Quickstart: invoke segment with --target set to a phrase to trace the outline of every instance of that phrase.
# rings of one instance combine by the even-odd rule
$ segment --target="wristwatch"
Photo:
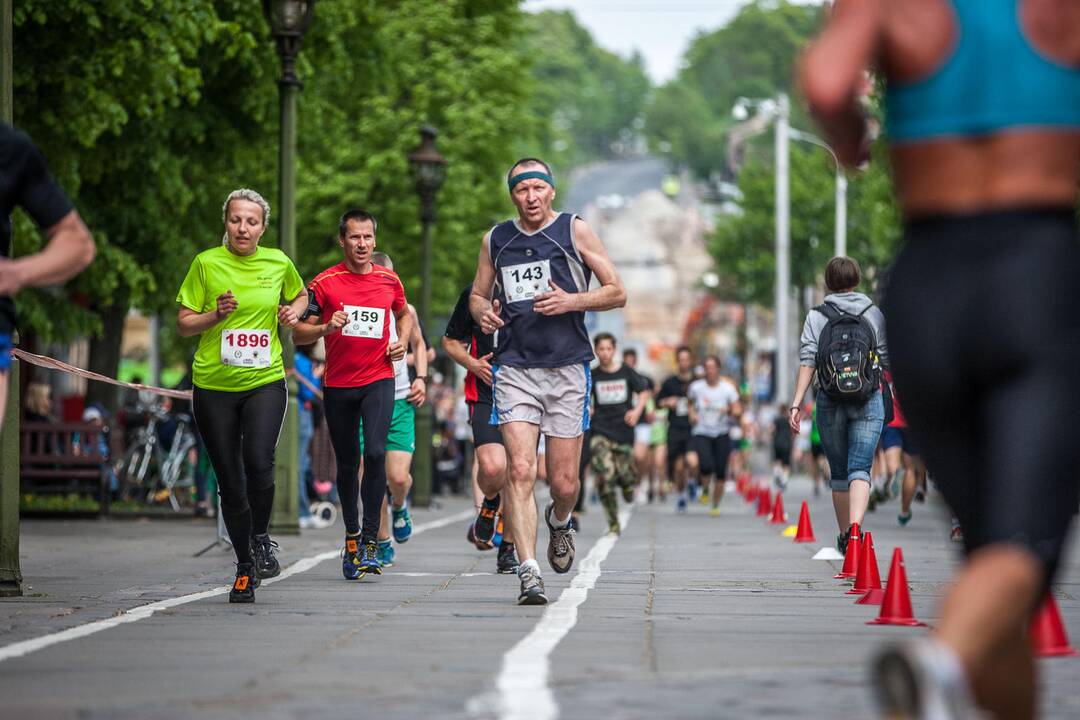
[[[430,385],[431,379],[431,375],[429,374],[427,375],[421,376],[417,375],[416,379],[419,379],[424,381],[426,385]]]

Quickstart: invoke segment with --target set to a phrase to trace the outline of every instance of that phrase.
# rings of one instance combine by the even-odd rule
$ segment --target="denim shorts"
[[[817,397],[817,422],[822,445],[830,466],[830,487],[835,491],[847,491],[852,480],[860,480],[869,484],[872,461],[881,435],[884,418],[884,408],[880,390],[861,405],[846,403],[834,400],[821,391]]]

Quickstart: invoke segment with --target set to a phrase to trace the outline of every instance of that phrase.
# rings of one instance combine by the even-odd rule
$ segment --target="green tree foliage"
[[[809,123],[799,101],[794,75],[794,63],[799,53],[819,27],[823,14],[822,6],[792,4],[784,0],[759,0],[748,4],[725,27],[698,36],[686,52],[682,69],[675,79],[655,93],[647,111],[646,131],[653,149],[669,156],[674,162],[690,167],[703,177],[722,168],[723,136],[733,124],[732,109],[739,97],[758,98],[775,97],[781,90],[793,96],[793,121],[807,128]]]
[[[721,216],[708,245],[722,279],[718,292],[727,300],[770,305],[773,299],[775,273],[774,176],[771,162],[756,157],[749,160],[740,173],[739,188],[743,196],[740,214]],[[818,284],[825,265],[833,255],[835,220],[835,165],[825,150],[792,145],[790,158],[791,178],[790,192],[791,274],[793,287],[806,287]],[[894,256],[900,241],[900,215],[893,195],[884,143],[879,141],[874,148],[874,158],[865,170],[849,173],[847,233],[848,254],[860,261],[867,279],[863,290],[873,290],[876,279]]]
[[[629,143],[638,134],[650,85],[644,69],[643,59],[638,55],[625,59],[598,46],[588,32],[569,11],[545,11],[527,17],[521,52],[531,65],[531,75],[535,82],[527,101],[535,126],[537,143],[558,167],[567,168],[593,160],[611,157],[618,145]]]

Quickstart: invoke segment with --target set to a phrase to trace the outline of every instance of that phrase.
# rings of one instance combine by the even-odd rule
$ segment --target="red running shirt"
[[[393,271],[374,265],[371,272],[364,274],[352,273],[342,262],[319,274],[309,285],[309,314],[317,314],[323,323],[329,322],[334,312],[345,309],[350,318],[342,329],[325,337],[326,361],[325,386],[339,388],[361,387],[382,379],[394,378],[394,367],[387,353],[390,337],[390,322],[396,322],[394,315],[406,307],[406,296],[400,280]]]

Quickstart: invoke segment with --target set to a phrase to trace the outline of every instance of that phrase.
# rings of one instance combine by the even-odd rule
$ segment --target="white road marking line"
[[[116,616],[91,622],[61,631],[15,643],[0,648],[0,662],[29,654],[60,643],[81,638],[121,625],[136,622],[150,617],[157,612],[193,602],[225,594],[230,590],[231,584],[207,590],[132,608]],[[284,568],[279,576],[261,581],[263,586],[268,585],[309,570],[326,560],[339,557],[342,550],[336,549],[302,559]],[[470,518],[475,514],[472,509],[443,518],[415,526],[413,530],[413,536]]]
[[[580,565],[576,575],[554,604],[548,606],[531,632],[504,655],[502,667],[496,681],[496,692],[472,699],[467,705],[467,710],[474,714],[484,715],[489,713],[492,706],[497,707],[499,720],[555,720],[559,714],[559,708],[549,685],[551,653],[577,622],[578,607],[586,600],[589,590],[593,588],[601,574],[600,567],[620,536],[609,533],[598,539]],[[624,531],[627,526],[633,509],[631,505],[620,512],[619,521]]]

